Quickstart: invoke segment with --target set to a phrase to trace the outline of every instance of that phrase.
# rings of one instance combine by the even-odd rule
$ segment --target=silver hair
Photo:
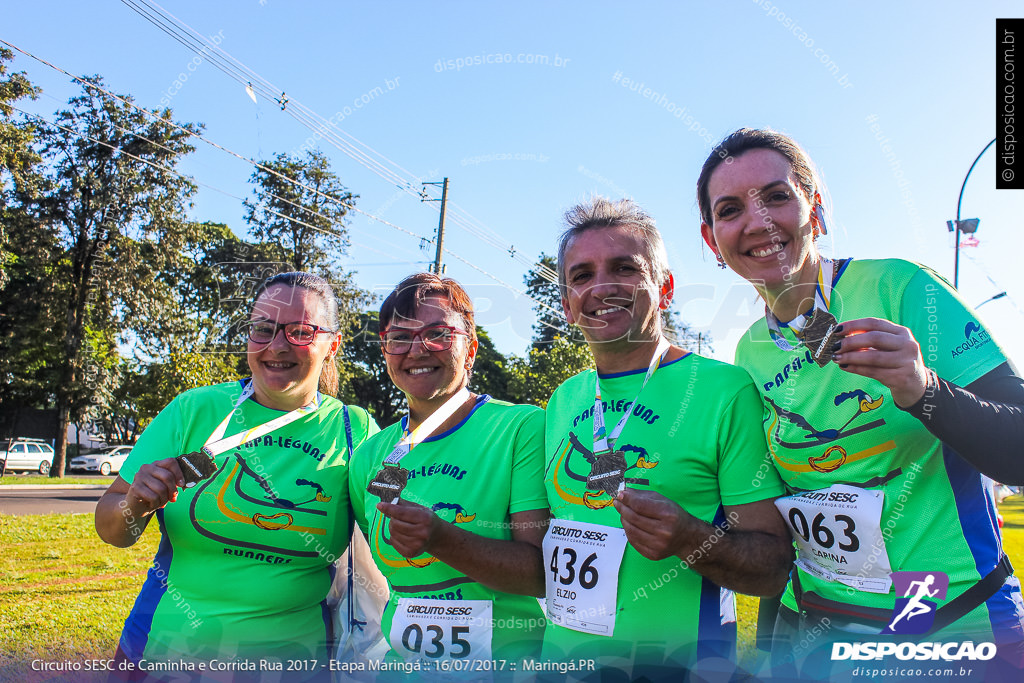
[[[644,255],[651,266],[651,276],[655,284],[659,286],[670,276],[666,247],[653,218],[633,200],[624,198],[614,201],[600,195],[592,197],[589,201],[576,205],[564,214],[565,230],[559,238],[557,261],[557,271],[560,290],[564,298],[566,289],[565,257],[569,247],[574,239],[589,229],[618,226],[628,226],[636,228],[642,241]]]

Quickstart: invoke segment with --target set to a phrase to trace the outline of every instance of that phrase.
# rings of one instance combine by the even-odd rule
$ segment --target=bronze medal
[[[182,473],[184,482],[184,488],[190,488],[195,486],[199,482],[211,476],[216,472],[217,468],[215,461],[210,456],[203,452],[198,451],[176,457],[176,460]]]
[[[624,474],[627,467],[623,451],[605,451],[600,453],[596,453],[594,462],[587,480],[587,489],[605,492],[614,497],[624,489]]]
[[[379,497],[384,502],[394,503],[398,500],[408,480],[409,470],[398,466],[384,465],[367,487],[368,492]]]
[[[822,368],[832,360],[831,348],[839,336],[835,332],[837,325],[837,319],[826,310],[816,308],[811,321],[803,328],[801,343],[810,350],[813,360]]]

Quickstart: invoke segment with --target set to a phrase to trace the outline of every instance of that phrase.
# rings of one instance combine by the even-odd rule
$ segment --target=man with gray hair
[[[772,501],[784,491],[765,447],[760,399],[748,375],[737,367],[702,357],[670,344],[663,335],[661,311],[670,305],[674,290],[664,244],[653,219],[631,200],[612,201],[599,196],[568,211],[557,254],[563,308],[570,324],[579,325],[597,366],[566,381],[553,393],[546,413],[546,487],[553,518],[543,545],[547,571],[547,613],[553,624],[545,631],[545,659],[597,658],[603,665],[625,666],[630,676],[679,677],[681,668],[694,668],[703,658],[722,657],[735,662],[735,607],[731,590],[757,595],[775,595],[783,589],[792,559],[790,536]]]

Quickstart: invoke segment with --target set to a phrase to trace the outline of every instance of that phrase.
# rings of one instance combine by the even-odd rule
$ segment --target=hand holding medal
[[[834,358],[840,368],[848,372],[877,380],[889,389],[896,404],[905,407],[912,405],[924,396],[929,377],[919,344],[909,329],[880,318],[864,318],[844,322],[841,326],[842,336],[834,353]]]
[[[622,416],[610,433],[607,432],[604,420],[604,403],[602,398],[599,374],[595,378],[595,399],[593,423],[594,441],[594,458],[590,473],[587,479],[587,489],[606,493],[613,499],[625,489],[625,473],[627,465],[624,453],[614,448],[615,443],[632,414],[633,408],[644,388],[667,355],[671,347],[668,341],[662,336],[658,341],[643,382],[637,396],[624,408]]]
[[[801,337],[801,343],[810,350],[813,359],[819,367],[825,367],[833,358],[833,346],[841,339],[840,334],[844,328],[837,323],[835,316],[826,310],[815,309],[814,313],[810,321],[804,328]]]

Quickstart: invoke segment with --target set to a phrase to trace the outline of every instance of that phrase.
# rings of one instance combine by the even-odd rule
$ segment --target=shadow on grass
[[[1004,521],[1003,526],[1004,529],[1024,529],[1024,497],[1017,494],[1006,499],[998,507],[999,514],[1003,516]]]

